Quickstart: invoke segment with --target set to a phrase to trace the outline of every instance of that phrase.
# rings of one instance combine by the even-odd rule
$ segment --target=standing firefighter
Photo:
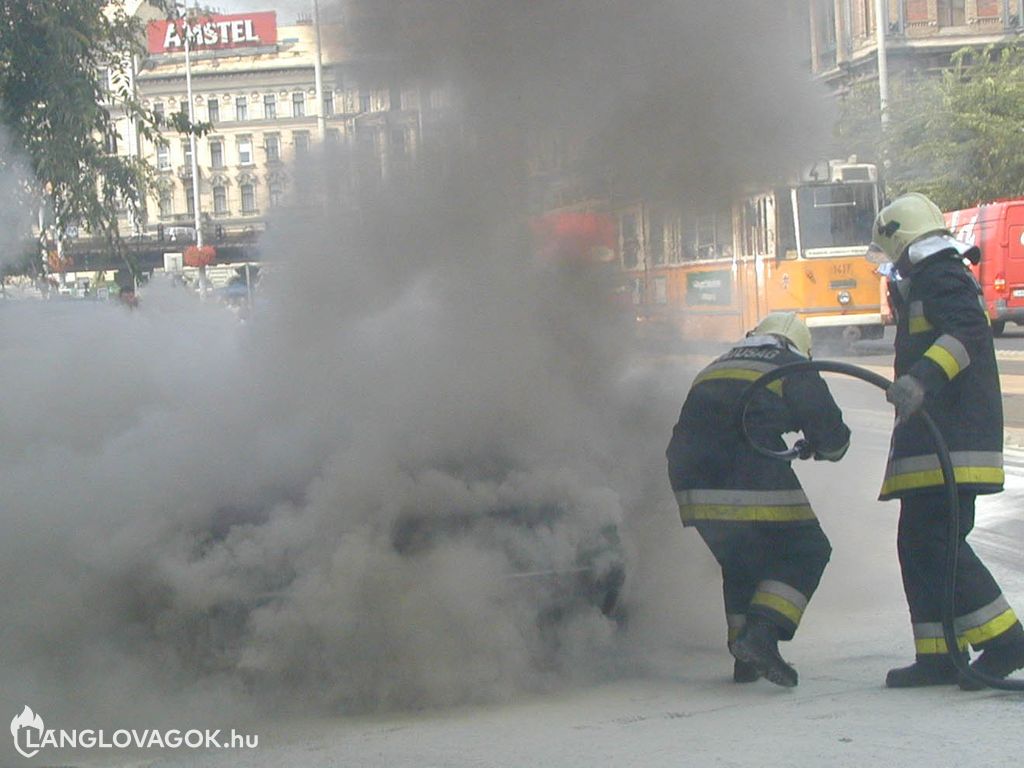
[[[973,668],[996,677],[1004,677],[1024,665],[1024,631],[999,587],[966,540],[974,524],[976,495],[1001,492],[1004,480],[1002,464],[1003,419],[1001,394],[992,336],[981,290],[963,259],[978,262],[978,248],[953,239],[937,206],[924,195],[913,193],[898,198],[877,214],[871,260],[887,260],[895,265],[899,279],[889,282],[890,301],[898,317],[895,345],[895,379],[886,396],[896,406],[897,416],[880,499],[901,499],[897,546],[916,647],[916,660],[911,666],[890,670],[885,681],[888,687],[911,687],[957,683],[959,676],[944,639],[941,622],[949,505],[945,496],[939,462],[924,422],[909,417],[924,404],[948,445],[958,485],[960,510],[955,625],[961,655],[971,645],[982,652]],[[960,687],[976,687],[964,678]]]
[[[737,404],[748,384],[769,370],[810,357],[811,335],[805,324],[793,313],[774,313],[767,316],[743,341],[699,373],[693,382],[667,450],[669,474],[684,526],[694,526],[721,566],[730,651],[735,658],[734,681],[751,682],[762,676],[781,686],[796,686],[798,673],[779,655],[778,640],[791,640],[830,557],[831,548],[789,463],[767,457],[754,450],[742,432]],[[756,394],[748,407],[746,425],[751,438],[770,450],[785,450],[782,433],[803,431],[802,457],[839,461],[848,448],[850,432],[823,379],[814,371],[778,380]]]

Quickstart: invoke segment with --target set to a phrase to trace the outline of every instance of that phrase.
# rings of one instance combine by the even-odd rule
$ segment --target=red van
[[[1001,336],[1008,321],[1024,326],[1024,197],[997,201],[970,208],[944,213],[948,227],[958,239],[977,245],[981,251],[981,262],[973,269],[981,284],[994,335]]]

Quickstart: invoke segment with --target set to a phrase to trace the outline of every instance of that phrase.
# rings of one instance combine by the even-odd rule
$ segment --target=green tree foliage
[[[139,158],[119,157],[110,151],[116,143],[115,119],[118,112],[134,118],[141,133],[152,136],[156,127],[131,90],[131,57],[140,51],[144,40],[141,22],[126,14],[121,4],[97,0],[0,0],[0,122],[10,135],[11,143],[23,152],[31,172],[22,187],[34,208],[46,210],[57,239],[66,238],[70,226],[81,226],[105,240],[115,252],[124,254],[117,227],[117,210],[126,209],[130,215],[141,215],[149,170]],[[6,160],[0,157],[0,172]]]
[[[1024,134],[1024,48],[1013,46],[1002,48],[964,48],[953,55],[949,66],[938,77],[917,75],[895,79],[891,82],[887,128],[882,132],[879,116],[877,83],[857,85],[845,96],[837,133],[841,145],[866,157],[884,158],[886,182],[891,195],[917,190],[931,196],[942,209],[951,210],[1002,197],[1024,196],[1024,154],[1020,150]]]

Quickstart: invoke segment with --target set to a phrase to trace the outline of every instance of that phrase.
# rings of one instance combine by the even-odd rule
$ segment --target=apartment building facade
[[[444,108],[448,96],[441,90],[372,81],[355,73],[366,71],[346,53],[342,28],[333,24],[320,27],[320,91],[317,87],[317,29],[310,19],[282,26],[273,10],[224,15],[216,14],[194,19],[186,68],[185,27],[167,20],[145,2],[136,11],[147,23],[147,55],[137,63],[133,86],[144,107],[165,119],[161,136],[145,138],[125,118],[120,125],[119,153],[141,155],[156,172],[142,221],[123,220],[123,234],[143,265],[159,264],[162,252],[178,250],[196,241],[196,205],[203,242],[218,249],[218,261],[259,258],[258,240],[274,217],[308,209],[311,173],[335,191],[384,179],[395,169],[414,163],[424,123]],[[190,105],[193,123],[206,124],[206,132],[195,140],[199,201],[193,193],[193,166],[190,137],[172,127],[175,113],[188,113]],[[192,103],[187,102],[188,76],[191,80]]]
[[[886,30],[886,53],[890,70],[895,73],[908,72],[927,74],[948,65],[951,54],[962,47],[1006,44],[1018,40],[1024,28],[1024,2],[1020,0],[885,0],[883,19]],[[809,0],[811,70],[835,91],[842,91],[856,81],[878,79],[876,0]]]

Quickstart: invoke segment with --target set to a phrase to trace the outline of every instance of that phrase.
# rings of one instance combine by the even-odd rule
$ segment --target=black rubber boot
[[[956,684],[958,680],[958,671],[952,660],[946,654],[933,656],[921,656],[912,664],[908,666],[889,670],[886,677],[885,684],[887,688],[909,688]]]
[[[1006,677],[1015,671],[1024,667],[1024,639],[1010,644],[1000,645],[985,649],[981,654],[971,665],[971,669],[988,676],[1001,679]],[[987,687],[982,683],[961,675],[959,685],[962,690],[980,690]]]
[[[778,650],[778,634],[775,625],[760,617],[750,616],[732,646],[732,651],[737,660],[749,664],[762,676],[774,684],[786,687],[795,687],[798,683],[797,671],[783,659]]]
[[[735,658],[734,662],[733,679],[735,683],[751,683],[760,679],[761,675],[753,665]]]

